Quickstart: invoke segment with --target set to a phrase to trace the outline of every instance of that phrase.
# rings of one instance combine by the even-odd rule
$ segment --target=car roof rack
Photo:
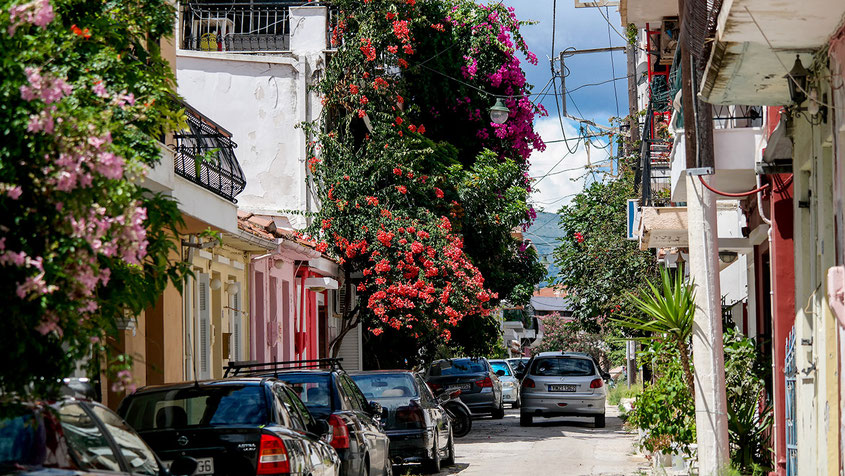
[[[319,369],[344,370],[341,364],[342,358],[327,358],[325,359],[299,360],[270,362],[246,361],[229,361],[224,371],[224,378],[239,376],[249,376],[275,374],[277,376],[280,371],[304,369]]]

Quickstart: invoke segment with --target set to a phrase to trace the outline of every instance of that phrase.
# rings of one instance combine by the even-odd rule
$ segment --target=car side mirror
[[[498,377],[502,377],[506,375],[505,371],[500,369],[501,370],[497,370],[495,373]]]
[[[606,381],[610,381],[611,379],[611,375],[607,372],[602,372],[601,374],[601,378]]]
[[[198,462],[194,458],[187,456],[180,456],[172,462],[168,474],[175,476],[190,476],[197,470]]]
[[[383,411],[383,407],[380,403],[372,400],[369,404],[369,412],[372,417],[377,418],[381,418]]]
[[[313,434],[318,435],[326,442],[331,442],[332,437],[333,433],[333,429],[326,419],[316,419],[310,429]]]

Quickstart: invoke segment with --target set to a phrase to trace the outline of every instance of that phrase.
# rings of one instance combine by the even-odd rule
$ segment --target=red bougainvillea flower
[[[72,32],[78,36],[83,37],[84,39],[88,39],[92,36],[88,28],[80,29],[77,25],[73,24],[71,27]]]
[[[406,54],[410,55],[414,54],[414,51],[412,46],[408,44],[406,44],[403,46],[403,50]]]
[[[400,125],[405,121],[400,117],[396,117],[395,119],[395,123],[398,125]]]
[[[397,95],[396,98],[397,103],[399,104],[403,104],[404,100],[404,99],[401,95]]]
[[[399,167],[395,167],[393,170],[393,173],[398,176],[400,176],[404,173],[402,171]]]
[[[361,42],[364,44],[359,48],[365,56],[366,61],[374,61],[376,58],[376,51],[372,44],[371,40],[368,38],[361,38]]]
[[[390,45],[387,47],[388,51],[392,54],[396,54],[398,51],[398,46],[394,45]]]
[[[380,77],[377,77],[374,81],[373,86],[375,90],[379,90],[380,87],[388,88],[389,84],[386,80]]]
[[[372,205],[377,206],[379,203],[379,201],[377,197],[372,196],[368,196],[366,199],[368,205]]]
[[[438,31],[442,32],[445,31],[443,24],[439,23],[435,24],[432,24],[431,27]]]
[[[400,186],[396,186],[397,191],[398,191],[402,194],[407,194],[407,188],[403,185],[398,185]]]
[[[397,63],[403,68],[408,68],[409,64],[407,61],[401,58],[397,60]]]
[[[410,40],[410,33],[408,21],[404,20],[397,20],[393,22],[393,32],[396,37],[404,43],[408,43]]]
[[[349,87],[351,95],[352,94],[358,94],[359,92],[359,86],[355,84],[351,84]]]
[[[411,132],[415,132],[417,131],[417,127],[415,125],[411,124],[408,126],[408,130]]]
[[[392,12],[388,12],[385,16],[387,20],[391,21],[395,18],[396,14]]]
[[[585,240],[583,235],[579,232],[575,232],[574,235],[575,238],[578,243],[582,243]]]
[[[444,197],[444,193],[441,189],[437,188],[435,188],[434,190],[437,198],[442,198]]]
[[[320,241],[315,247],[316,250],[322,253],[326,251],[328,247],[328,243],[324,242],[326,241]]]
[[[359,109],[358,112],[358,116],[359,118],[363,118],[366,114],[365,110],[363,109]]]
[[[369,100],[366,96],[362,96],[360,100],[361,104],[364,105],[368,104]]]

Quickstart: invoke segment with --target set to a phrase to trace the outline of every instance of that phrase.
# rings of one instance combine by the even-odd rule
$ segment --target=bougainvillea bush
[[[358,306],[351,305],[343,329],[363,321],[369,330],[370,348],[401,345],[403,358],[418,359],[418,351],[450,339],[471,341],[466,350],[477,351],[496,342],[489,309],[502,298],[526,301],[544,272],[534,253],[511,235],[513,230],[534,218],[527,201],[530,185],[527,174],[530,153],[545,147],[533,129],[534,116],[544,112],[529,101],[530,88],[520,67],[520,57],[536,61],[525,46],[514,11],[499,4],[487,7],[470,1],[342,0],[332,3],[340,10],[332,30],[333,53],[318,88],[324,97],[321,119],[307,126],[312,136],[310,167],[322,204],[309,232],[329,252],[339,257],[349,277],[358,280]],[[488,111],[499,96],[510,109],[510,119],[500,126],[490,121]]]
[[[174,201],[147,192],[138,185],[145,173],[161,157],[157,141],[177,117],[171,105],[172,78],[169,68],[156,51],[156,40],[172,28],[173,9],[165,1],[121,2],[34,0],[30,2],[3,2],[0,11],[0,55],[3,73],[0,82],[0,128],[4,136],[0,149],[0,293],[4,298],[5,318],[0,340],[4,362],[0,367],[0,393],[43,395],[55,392],[58,380],[70,374],[78,360],[93,356],[93,364],[110,351],[109,336],[116,336],[117,323],[138,314],[158,296],[170,276],[177,283],[181,270],[167,262],[168,254],[175,249],[172,232],[180,219]],[[132,384],[125,370],[117,382]],[[115,356],[105,361],[128,362]]]

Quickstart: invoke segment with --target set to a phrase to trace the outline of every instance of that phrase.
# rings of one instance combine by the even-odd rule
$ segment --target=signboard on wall
[[[626,218],[627,224],[627,234],[626,238],[629,240],[639,240],[639,237],[635,235],[638,218],[639,209],[638,208],[638,199],[629,199],[627,202]]]

